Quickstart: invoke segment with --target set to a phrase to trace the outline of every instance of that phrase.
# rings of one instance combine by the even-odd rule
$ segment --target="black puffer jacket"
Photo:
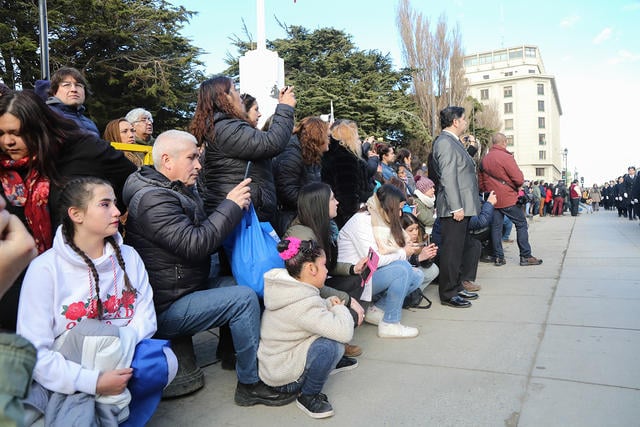
[[[271,163],[272,159],[283,151],[291,136],[294,122],[294,108],[280,103],[276,108],[271,126],[268,131],[258,130],[245,121],[219,113],[214,116],[215,130],[215,142],[206,141],[203,166],[198,187],[204,200],[206,213],[212,213],[233,187],[242,182],[248,161],[252,162],[249,175],[252,179],[251,188],[252,201],[260,221],[275,222],[277,202]]]
[[[163,175],[150,166],[145,166],[127,179],[123,193],[124,202],[130,207],[126,225],[125,242],[135,248],[143,259],[149,275],[149,280],[154,292],[154,301],[157,313],[161,313],[182,296],[203,288],[209,275],[210,263],[210,255],[219,248],[226,237],[240,221],[243,210],[231,200],[224,199],[208,217],[205,213],[201,199],[193,190],[179,181],[170,181]]]
[[[293,135],[289,143],[284,150],[273,162],[273,172],[278,203],[278,221],[279,227],[275,228],[282,236],[297,213],[297,201],[301,188],[310,183],[317,182],[321,182],[321,168],[320,164],[305,165],[303,161],[301,144],[297,136]]]
[[[322,181],[330,185],[336,198],[339,202],[337,216],[334,220],[340,229],[353,214],[357,212],[361,203],[365,203],[372,194],[373,190],[373,185],[369,179],[366,162],[341,145],[338,141],[332,139],[328,151],[322,157]]]

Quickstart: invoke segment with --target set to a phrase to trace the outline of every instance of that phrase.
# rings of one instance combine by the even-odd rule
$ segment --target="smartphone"
[[[249,176],[250,170],[252,163],[251,161],[248,161],[247,164],[245,171],[243,180],[248,178]]]
[[[368,264],[365,264],[364,268],[363,269],[360,273],[360,276],[362,280],[362,283],[366,282],[368,278],[371,271],[371,270]]]
[[[490,194],[490,192],[483,192],[483,200],[486,201],[487,201]]]
[[[360,274],[360,278],[361,276],[363,283],[362,281],[363,286],[365,281],[366,282],[369,277],[371,273],[371,268],[368,262],[367,262],[364,267]],[[372,248],[370,248],[368,252],[368,256],[369,260],[373,260],[374,253]]]

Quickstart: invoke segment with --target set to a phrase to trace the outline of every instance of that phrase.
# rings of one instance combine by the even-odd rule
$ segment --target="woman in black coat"
[[[322,181],[330,185],[336,198],[339,202],[337,215],[335,221],[340,229],[348,221],[350,217],[360,209],[361,204],[365,203],[372,194],[373,188],[367,172],[367,164],[361,156],[361,144],[358,134],[357,126],[354,121],[341,119],[335,122],[331,128],[331,138],[328,152],[322,157]]]
[[[31,91],[18,91],[0,97],[0,180],[2,184],[1,195],[7,202],[7,210],[21,219],[34,238],[39,254],[51,247],[54,231],[58,223],[58,197],[63,187],[70,178],[77,176],[96,176],[110,181],[113,185],[117,199],[121,200],[122,189],[127,177],[137,169],[126,157],[94,134],[80,128],[74,121],[62,117],[47,106],[41,98]],[[22,280],[22,275],[0,302],[0,329],[15,329],[19,291]],[[125,206],[120,202],[118,208],[124,213]]]
[[[279,235],[283,235],[290,223],[296,215],[298,198],[301,188],[307,184],[321,181],[321,163],[322,155],[328,150],[329,140],[329,124],[318,117],[306,117],[297,124],[293,131],[293,136],[282,154],[275,159],[273,165],[275,184],[278,201],[278,226],[276,230]]]
[[[296,102],[292,85],[280,91],[278,105],[274,113],[272,123],[268,131],[259,130],[249,123],[239,94],[235,87],[231,78],[224,76],[217,76],[202,83],[198,92],[197,106],[190,128],[191,133],[195,136],[200,146],[204,145],[204,159],[197,188],[204,200],[205,209],[208,214],[212,213],[220,203],[237,183],[243,180],[249,162],[251,162],[248,175],[252,180],[250,185],[252,201],[260,221],[268,221],[274,223],[277,204],[271,164],[272,158],[281,153],[291,137],[294,121],[294,109]]]

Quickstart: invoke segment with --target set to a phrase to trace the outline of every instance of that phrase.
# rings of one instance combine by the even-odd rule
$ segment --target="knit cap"
[[[420,176],[417,178],[419,178],[416,182],[416,189],[420,191],[421,193],[426,194],[427,191],[435,186],[434,182],[428,178],[424,176]]]

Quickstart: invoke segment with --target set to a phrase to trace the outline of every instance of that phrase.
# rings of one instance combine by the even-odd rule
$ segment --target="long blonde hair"
[[[346,119],[339,119],[331,126],[331,137],[335,140],[339,142],[339,144],[346,148],[351,152],[358,157],[361,157],[362,153],[362,149],[361,142],[359,138],[357,125],[354,121]]]

